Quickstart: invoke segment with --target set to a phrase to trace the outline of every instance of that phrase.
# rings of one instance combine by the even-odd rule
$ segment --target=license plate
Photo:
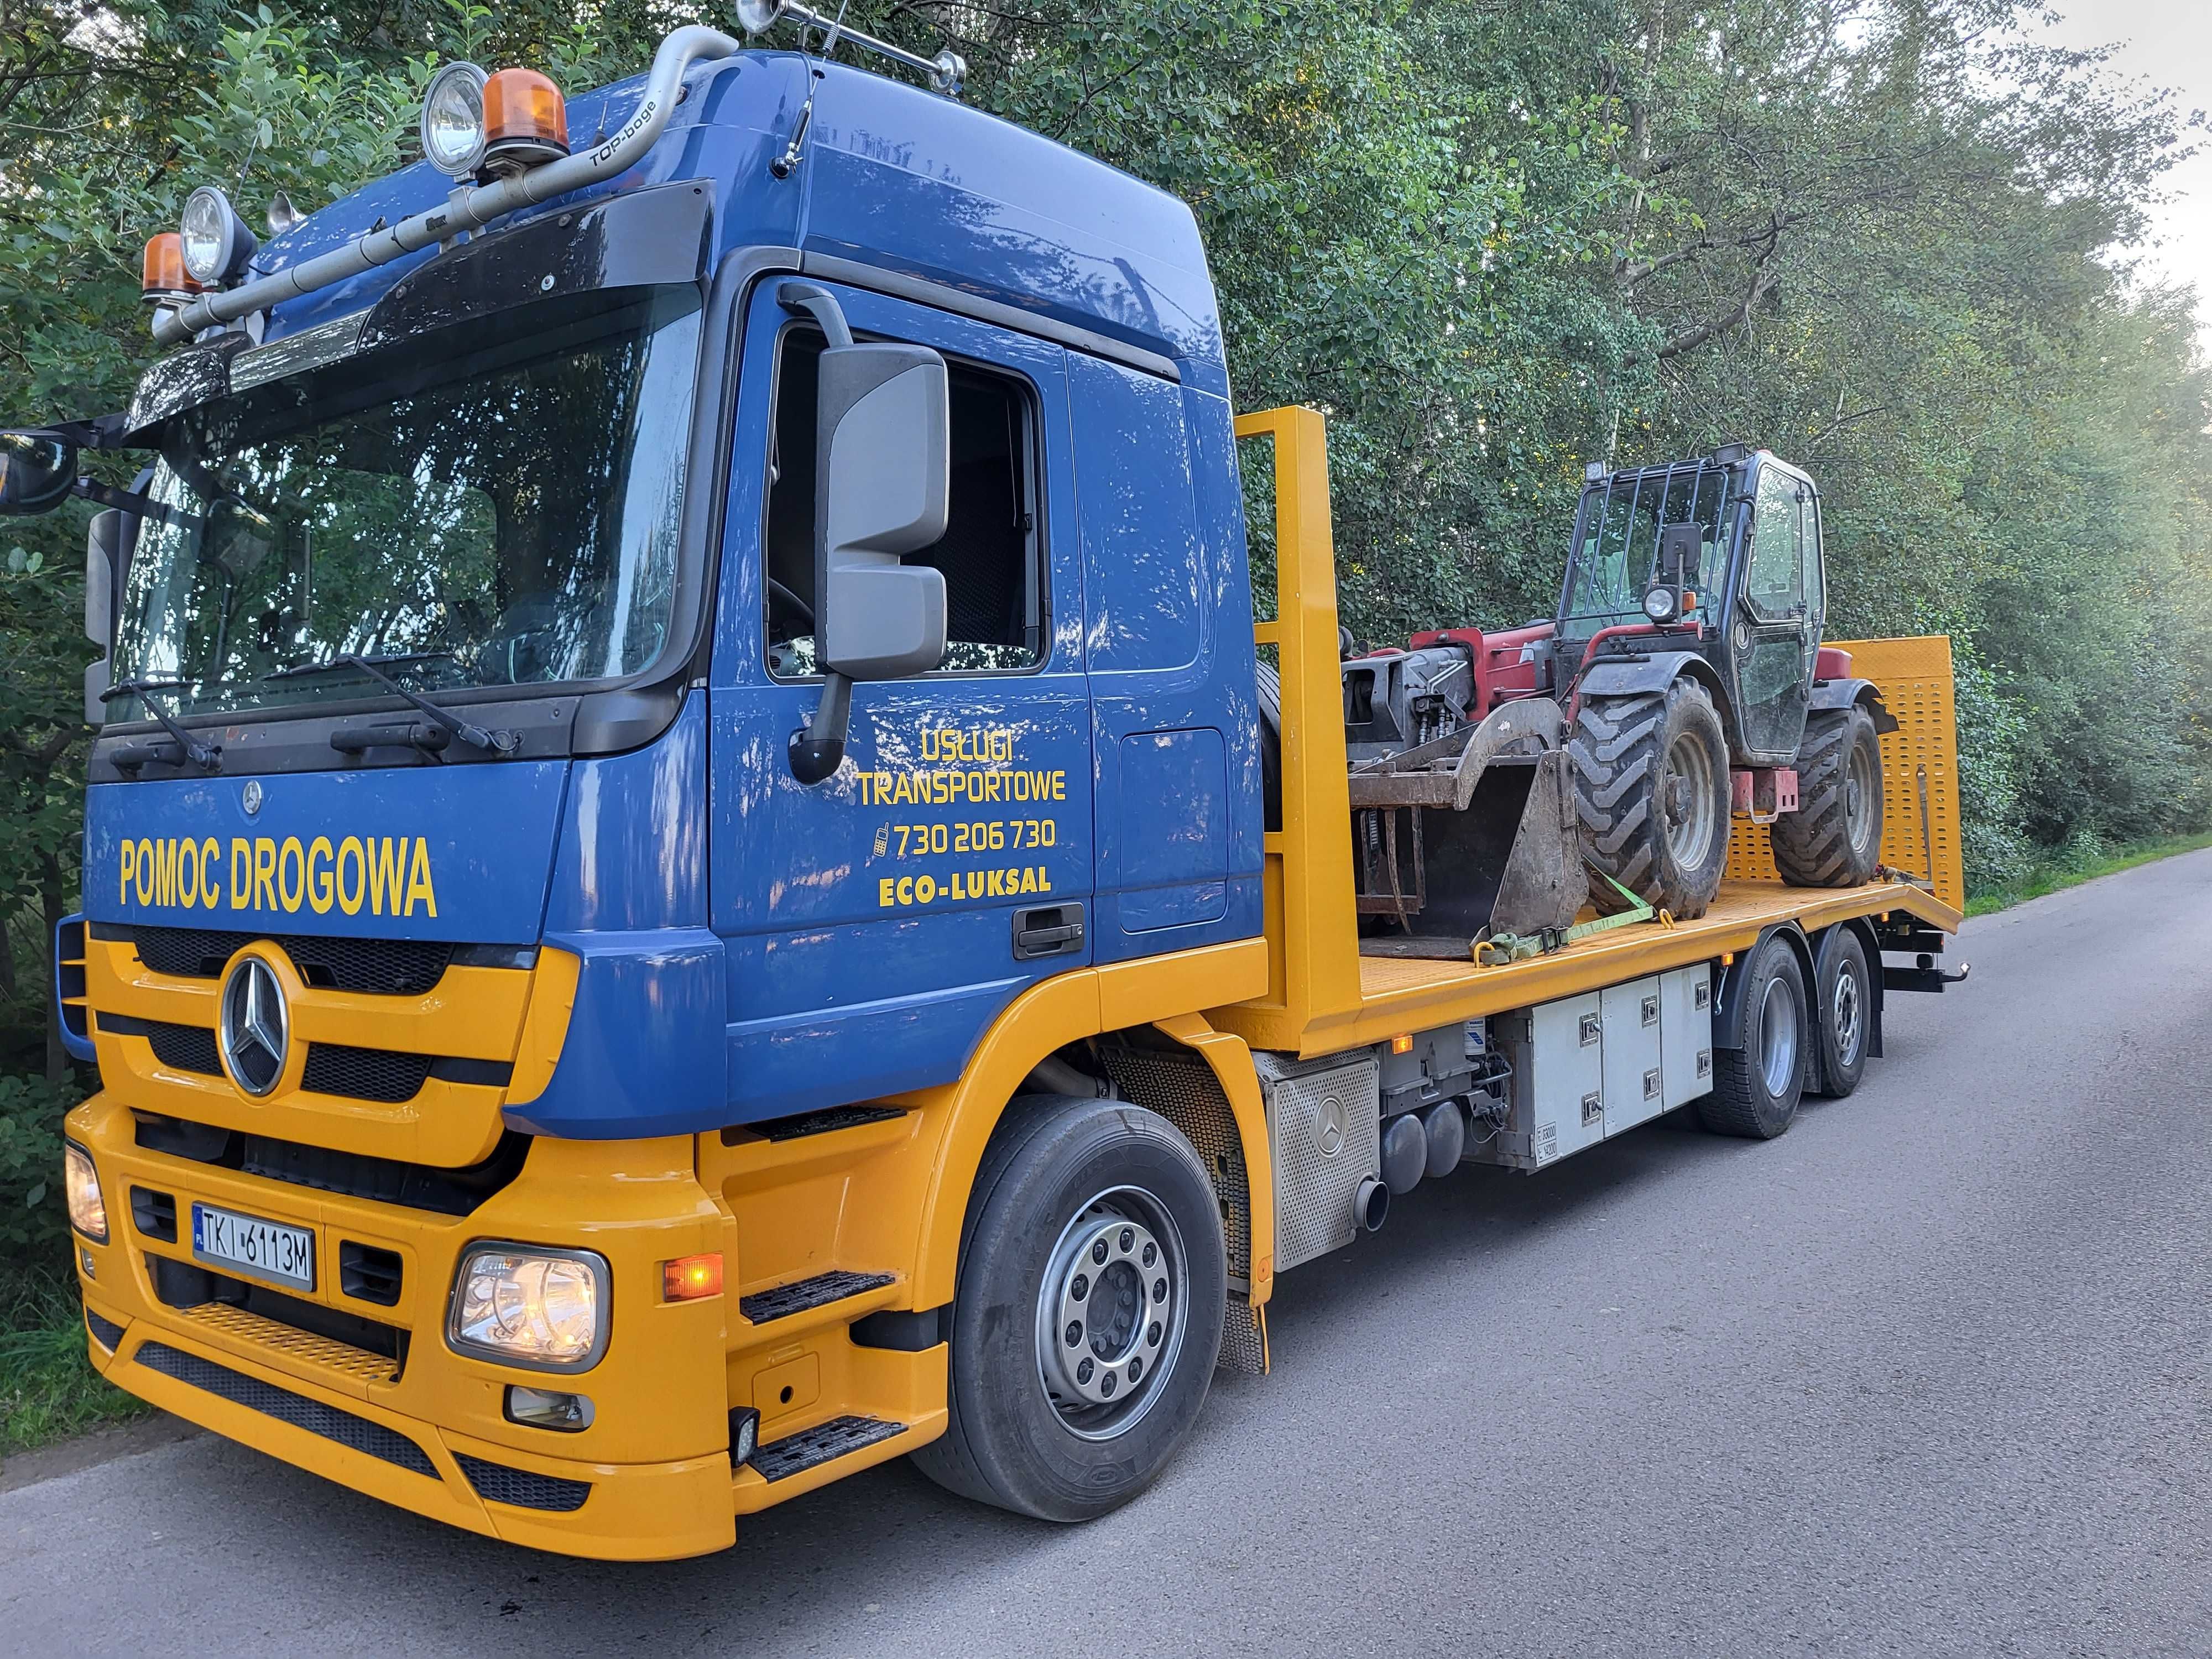
[[[196,1203],[192,1206],[192,1249],[196,1259],[241,1271],[257,1277],[309,1291],[314,1288],[313,1235],[308,1231]]]

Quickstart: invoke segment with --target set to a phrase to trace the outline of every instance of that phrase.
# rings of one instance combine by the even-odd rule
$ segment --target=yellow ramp
[[[1955,910],[1965,906],[1952,653],[1948,636],[1935,636],[1826,642],[1851,654],[1854,674],[1874,681],[1900,729],[1881,737],[1885,782],[1883,863],[1906,873],[1932,879],[1937,897]],[[1733,828],[1725,875],[1731,881],[1777,881],[1767,829],[1738,821]],[[1924,781],[1926,802],[1924,836],[1921,793]]]

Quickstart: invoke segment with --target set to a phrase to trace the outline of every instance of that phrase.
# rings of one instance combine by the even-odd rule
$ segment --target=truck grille
[[[285,952],[305,983],[346,991],[397,995],[422,995],[437,986],[457,949],[450,941],[371,940],[313,935],[269,935]],[[155,973],[180,977],[217,978],[237,949],[263,935],[245,932],[143,926],[116,930],[134,942],[143,963]]]
[[[300,1087],[307,1091],[382,1103],[402,1103],[416,1097],[428,1078],[477,1086],[505,1087],[511,1079],[513,1064],[310,1042]],[[99,1029],[106,1034],[144,1036],[161,1064],[173,1070],[213,1077],[225,1075],[217,1055],[215,1032],[206,1028],[103,1013],[99,1018]]]
[[[223,1074],[217,1054],[215,1034],[211,1030],[165,1022],[139,1021],[158,1061],[169,1069],[218,1077]],[[117,1030],[118,1024],[114,1017],[103,1016],[100,1023],[102,1030]]]
[[[387,1103],[399,1103],[415,1097],[430,1073],[433,1056],[323,1043],[311,1043],[300,1086],[307,1091]]]
[[[449,965],[526,969],[535,962],[534,948],[458,945],[448,941],[369,939],[319,935],[269,935],[241,931],[92,923],[88,930],[93,939],[132,943],[143,965],[158,975],[189,978],[216,979],[240,946],[266,937],[285,951],[304,983],[324,988],[398,996],[420,996],[436,988]]]

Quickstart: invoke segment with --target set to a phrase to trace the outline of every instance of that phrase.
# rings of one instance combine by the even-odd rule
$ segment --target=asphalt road
[[[1782,1141],[1752,1146],[1652,1125],[1534,1178],[1469,1170],[1400,1202],[1384,1234],[1282,1280],[1273,1309],[1273,1376],[1219,1380],[1194,1440],[1153,1491],[1111,1518],[1073,1531],[1024,1522],[945,1496],[901,1462],[751,1520],[725,1556],[649,1568],[581,1564],[514,1551],[414,1519],[236,1447],[198,1437],[0,1494],[0,1650],[28,1653],[509,1653],[1072,1655],[2195,1655],[2212,1650],[2212,851],[2114,877],[1969,926],[1972,981],[1945,996],[1894,1000],[1886,1059],[1850,1101],[1813,1103]]]

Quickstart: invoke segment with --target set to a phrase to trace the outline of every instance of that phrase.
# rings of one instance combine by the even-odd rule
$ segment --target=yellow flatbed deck
[[[1703,917],[1668,926],[1654,922],[1632,925],[1596,934],[1548,955],[1487,968],[1472,963],[1363,956],[1359,959],[1360,1009],[1351,1041],[1364,1042],[1539,1004],[1747,949],[1774,923],[1793,921],[1808,933],[1850,918],[1905,912],[1943,932],[1957,928],[1960,914],[1917,887],[1888,881],[1851,889],[1807,890],[1761,882],[1727,881]]]

